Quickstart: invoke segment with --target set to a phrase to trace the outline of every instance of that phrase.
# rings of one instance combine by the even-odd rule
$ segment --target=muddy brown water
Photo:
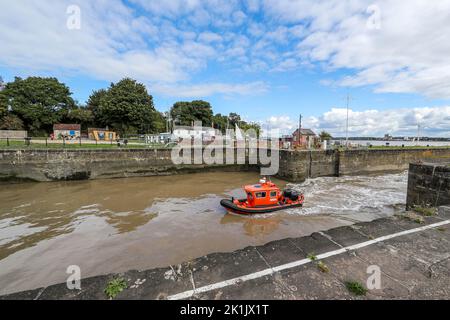
[[[406,197],[407,173],[378,176],[364,176],[311,179],[302,184],[288,185],[305,193],[305,207],[259,216],[245,217],[228,214],[219,204],[220,199],[231,196],[244,197],[241,186],[257,182],[259,178],[257,173],[233,173],[225,172],[157,177],[50,183],[31,183],[11,185],[0,185],[0,295],[67,281],[67,266],[78,265],[84,277],[136,269],[140,270],[171,265],[214,252],[226,252],[289,237],[298,237],[340,226],[387,216],[403,209]],[[285,187],[285,182],[273,179],[281,187]]]

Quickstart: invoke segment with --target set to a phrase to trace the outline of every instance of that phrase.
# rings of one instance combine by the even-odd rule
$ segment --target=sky
[[[371,1],[361,0],[184,0],[156,1],[150,0],[0,0],[0,75],[6,81],[12,81],[15,76],[52,76],[67,84],[80,103],[85,103],[91,93],[125,77],[131,77],[145,84],[159,111],[166,111],[177,101],[200,99],[209,101],[216,113],[238,112],[245,120],[259,122],[265,129],[279,129],[284,133],[291,133],[298,125],[298,116],[302,114],[302,125],[317,131],[325,130],[336,136],[345,136],[347,95],[351,97],[349,105],[349,131],[351,136],[382,136],[387,133],[400,136],[415,136],[419,124],[421,136],[450,137],[450,0]]]

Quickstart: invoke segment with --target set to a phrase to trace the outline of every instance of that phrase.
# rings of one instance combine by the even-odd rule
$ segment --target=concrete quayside
[[[111,280],[121,278],[127,285],[115,298],[120,299],[448,299],[450,292],[450,207],[440,207],[437,215],[421,217],[420,224],[413,214],[407,213],[351,226],[341,227],[299,238],[290,238],[276,241],[260,246],[252,246],[229,253],[214,253],[176,265],[141,271],[131,271],[83,279],[81,283],[81,290],[69,290],[66,283],[4,296],[0,299],[106,299],[105,288]],[[364,294],[358,296],[345,285],[349,283],[366,283],[370,273],[378,267],[380,271],[380,287],[369,290]]]

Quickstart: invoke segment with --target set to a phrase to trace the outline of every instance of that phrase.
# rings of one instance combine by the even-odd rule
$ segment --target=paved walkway
[[[116,299],[448,299],[450,295],[450,207],[441,207],[436,217],[398,216],[331,230],[306,237],[280,240],[257,247],[250,247],[230,253],[214,253],[177,266],[140,271],[130,271],[120,275],[99,276],[82,280],[82,290],[67,290],[66,283],[1,297],[0,299],[105,299],[104,289],[109,281],[115,277],[123,277],[128,283],[128,288],[118,295]],[[364,296],[356,296],[347,290],[345,283],[350,280],[366,286],[371,266],[379,267],[381,288],[369,290]]]

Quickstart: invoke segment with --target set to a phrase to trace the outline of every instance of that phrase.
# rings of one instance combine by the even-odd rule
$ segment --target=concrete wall
[[[338,176],[339,174],[338,162],[339,156],[338,152],[332,150],[326,151],[296,151],[280,150],[280,167],[278,177],[294,182],[303,181],[309,178],[313,178],[323,176]]]
[[[410,208],[414,206],[430,206],[435,207],[450,204],[450,164],[433,164],[425,163],[423,164],[410,164],[409,168],[408,179],[407,204],[407,208]]]
[[[371,173],[397,171],[408,169],[409,163],[421,160],[422,161],[439,161],[447,159],[450,159],[450,148],[434,149],[415,149],[371,150],[352,150],[340,152],[339,158],[339,175],[354,175]]]
[[[211,166],[203,164],[191,165],[174,165],[171,160],[171,149],[156,149],[72,150],[68,149],[62,150],[50,149],[52,150],[0,150],[0,180],[32,180],[41,181],[95,179],[137,176],[163,175],[208,170],[243,170],[258,169],[257,165],[248,165],[248,153],[246,164],[216,165]],[[280,165],[278,177],[293,182],[300,182],[312,177],[366,174],[406,170],[410,162],[421,160],[445,160],[450,161],[450,148],[443,149],[393,150],[323,151],[296,151],[280,150]]]
[[[76,180],[91,179],[98,179],[141,176],[163,175],[210,170],[256,170],[257,167],[246,165],[206,165],[202,164],[196,165],[174,165],[171,159],[171,149],[148,149],[100,150],[0,150],[0,181],[30,180],[39,181]]]
[[[441,161],[450,160],[450,148],[434,149],[428,149],[410,149],[374,150],[322,151],[290,151],[284,150],[280,151],[280,167],[279,176],[287,180],[295,182],[301,182],[308,178],[313,178],[323,176],[358,175],[362,175],[375,173],[396,172],[407,169],[410,162],[419,161]]]

